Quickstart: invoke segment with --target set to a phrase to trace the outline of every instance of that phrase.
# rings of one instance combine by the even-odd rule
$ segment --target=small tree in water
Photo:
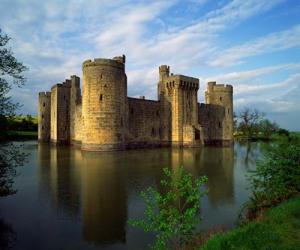
[[[145,211],[146,219],[134,220],[129,220],[130,225],[142,227],[147,232],[152,232],[156,233],[156,241],[153,247],[155,249],[169,249],[167,248],[179,249],[187,243],[188,243],[195,232],[196,226],[201,220],[199,215],[200,207],[200,198],[206,194],[206,191],[201,191],[200,189],[203,184],[207,182],[207,177],[205,176],[196,179],[190,174],[186,173],[182,166],[173,174],[169,169],[165,168],[163,170],[166,176],[166,179],[162,180],[161,183],[164,190],[162,193],[151,187],[140,194],[146,202],[146,209]]]

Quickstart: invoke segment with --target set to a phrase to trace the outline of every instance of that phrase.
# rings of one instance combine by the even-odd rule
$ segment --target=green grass
[[[262,220],[258,222],[250,222],[245,225],[223,234],[217,234],[205,243],[200,249],[203,250],[218,250],[224,249],[229,250],[233,249],[246,250],[258,249],[271,250],[292,250],[300,249],[300,196],[284,202],[276,207],[267,210]]]
[[[290,134],[300,139],[300,132],[290,132]]]
[[[37,116],[20,115],[19,115],[16,116],[12,117],[14,118],[9,119],[16,122],[22,122],[22,120],[26,120],[26,121],[30,120],[31,121],[35,124],[38,124],[38,120]]]

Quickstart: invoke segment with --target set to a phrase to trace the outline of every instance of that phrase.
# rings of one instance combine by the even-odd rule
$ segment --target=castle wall
[[[129,126],[129,132],[127,138],[128,147],[135,147],[156,146],[161,144],[160,110],[160,103],[157,101],[148,100],[133,98],[128,98],[128,102],[129,110],[128,114]]]
[[[170,73],[170,67],[166,65],[161,65],[159,68],[159,81],[157,86],[158,98],[160,105],[160,118],[161,136],[161,140],[162,144],[166,145],[170,145],[171,143],[171,135],[172,137],[171,128],[171,122],[172,118],[171,107],[170,94],[167,89],[166,84],[166,79],[169,77]]]
[[[38,107],[38,140],[42,142],[49,142],[50,140],[50,133],[51,127],[50,129],[51,123],[51,92],[40,92],[39,94]]]
[[[75,115],[74,124],[74,131],[73,144],[81,144],[82,138],[82,129],[83,131],[82,124],[82,104],[80,103],[76,105]]]
[[[169,125],[172,145],[176,145],[180,146],[187,145],[192,145],[196,143],[196,139],[199,139],[195,136],[196,132],[198,123],[198,116],[197,93],[199,86],[199,80],[195,78],[181,75],[169,75],[169,67],[163,65],[160,68],[160,81],[158,85],[158,91],[161,101],[166,103],[162,105],[164,109],[164,113],[170,114],[170,120]],[[168,106],[171,111],[168,111]],[[166,121],[163,123],[167,123]]]
[[[99,151],[125,149],[125,134],[127,130],[128,119],[127,116],[127,78],[125,72],[125,57],[118,57],[114,59],[95,59],[94,61],[88,60],[83,63],[83,83],[82,106],[82,118],[83,124],[82,149],[85,150]]]
[[[198,114],[199,122],[201,129],[201,134],[204,138],[204,143],[207,144],[220,144],[223,139],[223,130],[222,126],[224,118],[224,107],[220,106],[221,105],[208,104],[200,103],[198,107]]]
[[[77,107],[80,103],[81,105],[81,97],[80,82],[80,78],[74,75],[72,77],[71,75],[71,80],[70,99],[69,105],[70,115],[70,142],[71,144],[75,144],[79,142],[79,141],[75,139],[78,139],[78,135],[75,134],[79,132],[78,127],[75,131],[76,124],[78,121],[78,114],[75,113],[79,112],[79,111]],[[80,114],[81,116],[81,112],[80,110]]]
[[[57,84],[53,86],[50,93],[41,93],[39,97],[39,140],[46,141],[50,140],[55,143],[81,144],[81,150],[96,151],[118,150],[127,148],[165,145],[182,146],[199,146],[203,144],[230,144],[233,140],[233,89],[231,85],[216,84],[216,82],[209,82],[205,94],[206,104],[197,104],[197,94],[199,87],[199,79],[187,76],[170,74],[170,67],[166,65],[159,66],[159,79],[157,91],[158,95],[158,101],[147,100],[127,97],[127,77],[125,73],[125,56],[108,59],[98,59],[85,61],[82,66],[83,72],[83,85],[81,94],[79,77],[73,76],[62,84]]]
[[[210,121],[210,131],[206,134],[212,136],[209,138],[213,141],[219,141],[223,144],[227,144],[233,142],[233,89],[231,85],[217,84],[214,82],[209,82],[208,85],[207,90],[205,93],[205,98],[207,106],[206,109],[203,109],[202,112],[209,110],[206,114],[199,114],[199,123],[204,124],[206,119]]]
[[[70,117],[69,112],[70,90],[71,85],[70,80],[66,80],[66,82],[62,84],[58,84],[54,85],[51,89],[51,142],[55,143],[64,144],[69,143],[70,139]]]

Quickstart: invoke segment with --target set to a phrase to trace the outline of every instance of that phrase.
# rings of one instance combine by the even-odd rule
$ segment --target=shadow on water
[[[244,175],[247,169],[252,168],[259,154],[260,147],[252,143],[249,149],[247,145],[237,144],[233,147],[212,147],[179,149],[173,148],[167,148],[148,150],[135,150],[120,152],[95,153],[82,151],[72,147],[56,147],[45,144],[40,144],[31,150],[35,150],[37,161],[32,160],[31,164],[36,164],[36,171],[30,170],[28,175],[33,176],[37,183],[37,188],[32,187],[26,191],[30,195],[35,196],[35,189],[43,204],[36,204],[32,201],[36,210],[28,210],[26,216],[35,216],[41,209],[45,210],[44,214],[40,214],[35,225],[33,221],[31,226],[35,236],[43,239],[38,245],[40,249],[45,249],[44,243],[54,248],[63,245],[67,248],[88,249],[104,248],[109,249],[137,249],[146,248],[153,240],[153,235],[146,234],[141,230],[127,225],[127,219],[132,218],[142,218],[146,206],[138,193],[150,186],[154,186],[160,189],[160,181],[163,177],[162,167],[168,167],[174,171],[181,165],[189,172],[196,176],[206,175],[208,179],[207,187],[209,191],[209,195],[201,200],[201,215],[203,219],[200,229],[208,229],[220,225],[227,227],[232,227],[236,220],[238,212],[242,204],[248,199],[249,193],[246,189],[247,183]],[[45,227],[55,231],[62,232],[50,239],[42,230],[38,231],[39,223],[45,223]],[[12,224],[18,228],[17,233],[21,235],[24,227],[20,226],[17,220]],[[17,249],[23,247],[21,242],[17,243]],[[18,199],[22,200],[21,192]],[[35,239],[25,239],[29,241]]]
[[[6,223],[3,219],[0,219],[0,249],[4,250],[9,249],[11,249],[14,245],[16,241],[17,237],[16,233],[13,229],[11,225]]]

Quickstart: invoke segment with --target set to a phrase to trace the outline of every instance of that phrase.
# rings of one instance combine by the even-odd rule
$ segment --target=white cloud
[[[256,106],[262,111],[266,113],[296,112],[296,111],[300,113],[300,100],[297,94],[295,98],[295,93],[299,93],[300,87],[300,73],[296,73],[289,76],[286,80],[272,84],[242,85],[239,86],[234,89],[234,100],[235,108],[239,109],[244,106]]]
[[[25,62],[30,68],[28,75],[28,89],[33,88],[36,92],[46,90],[53,84],[73,74],[81,75],[81,62],[89,58],[100,57],[111,57],[117,55],[126,54],[127,60],[126,67],[128,78],[128,93],[135,96],[142,95],[152,98],[156,98],[156,85],[158,78],[158,65],[163,64],[169,64],[174,73],[190,74],[191,70],[198,75],[205,69],[236,64],[248,57],[289,48],[299,46],[300,29],[299,25],[285,31],[275,32],[263,37],[224,50],[219,39],[220,35],[248,19],[266,12],[283,2],[283,0],[235,0],[221,3],[217,8],[196,19],[180,18],[180,11],[170,18],[179,18],[182,22],[169,23],[165,17],[169,15],[168,11],[178,5],[182,8],[182,1],[175,0],[169,1],[145,1],[117,0],[113,1],[105,0],[78,1],[72,0],[62,1],[12,1],[4,0],[1,4],[6,11],[1,11],[0,20],[5,32],[13,37],[13,49],[19,59]],[[272,65],[259,69],[224,73],[220,71],[211,79],[202,75],[200,92],[205,86],[202,80],[215,80],[234,84],[237,107],[243,103],[254,103],[256,93],[259,101],[270,100],[269,105],[273,99],[284,95],[278,94],[283,86],[289,92],[292,74],[287,74],[291,78],[273,84],[269,84],[259,80],[262,75],[271,74],[280,71],[299,71],[299,64]],[[36,104],[31,92],[20,95],[16,89],[13,93],[17,101],[24,102],[26,107],[32,107],[29,112],[35,112]],[[189,0],[185,5],[187,9],[191,6],[204,6],[212,3],[206,0]],[[266,92],[274,94],[274,98],[269,96]]]
[[[235,65],[243,62],[242,59],[249,57],[268,53],[287,49],[300,46],[300,25],[297,25],[289,29],[282,31],[273,33],[263,37],[250,41],[238,46],[232,47],[224,51],[220,52],[213,56],[215,59],[209,61],[210,66],[226,66]]]
[[[205,82],[212,81],[221,81],[222,83],[239,84],[254,82],[258,79],[257,78],[263,75],[267,75],[276,72],[288,70],[299,71],[300,69],[300,63],[292,63],[288,64],[285,64],[269,66],[245,71],[234,72],[226,73],[214,76],[211,76],[205,79]]]

